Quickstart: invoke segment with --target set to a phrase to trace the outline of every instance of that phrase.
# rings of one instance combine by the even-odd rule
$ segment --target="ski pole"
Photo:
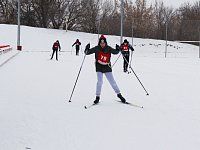
[[[82,45],[81,47],[80,45],[82,54],[84,53],[82,49]]]
[[[72,56],[72,51],[73,47],[71,47],[71,54]]]
[[[131,58],[129,67],[130,69],[130,66],[133,66],[131,65],[132,63],[133,51],[131,51]]]
[[[71,93],[71,95],[69,101],[70,103],[72,98],[77,82],[81,71],[81,70],[86,57],[86,54],[85,54],[80,68],[75,82],[73,89]]]
[[[111,67],[112,69],[120,57],[121,56],[121,52],[120,54]]]
[[[130,68],[136,77],[143,88],[145,91],[147,96],[148,95],[149,95],[147,91],[140,80],[131,66],[129,65]],[[125,61],[129,64],[125,57],[123,55],[122,53],[122,55]]]

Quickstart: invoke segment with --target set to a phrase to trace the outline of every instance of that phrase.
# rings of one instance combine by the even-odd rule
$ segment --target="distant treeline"
[[[120,0],[21,0],[21,24],[24,25],[36,27],[60,29],[64,29],[94,33],[120,35]],[[134,3],[130,0],[124,0],[124,36],[132,36],[132,32],[134,37],[160,39],[165,39],[167,34],[168,40],[181,40],[198,41],[200,37],[199,30],[200,32],[200,1],[191,4],[189,3],[182,4],[179,8],[175,9],[170,7],[166,7],[163,2],[156,2],[152,6],[147,6],[146,0],[138,0]],[[17,24],[17,0],[0,0],[0,23],[9,24]]]

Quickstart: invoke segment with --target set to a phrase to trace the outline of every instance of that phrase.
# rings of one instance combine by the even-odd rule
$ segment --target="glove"
[[[130,48],[133,52],[134,50],[134,49],[131,45]]]
[[[86,46],[86,49],[90,49],[90,44],[89,42]]]
[[[116,46],[116,50],[120,50],[120,47],[117,43]]]
[[[84,53],[87,54],[87,53],[90,48],[90,43],[88,43],[85,48],[85,49]]]

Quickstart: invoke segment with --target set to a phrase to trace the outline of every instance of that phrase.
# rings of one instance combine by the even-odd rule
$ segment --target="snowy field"
[[[113,72],[115,79],[119,86],[124,97],[131,103],[144,106],[144,109],[122,104],[115,101],[118,99],[106,79],[104,78],[101,100],[100,104],[89,109],[84,109],[84,105],[88,105],[94,101],[95,96],[96,78],[96,74],[94,66],[94,54],[86,57],[72,100],[72,104],[68,102],[77,75],[84,55],[76,56],[71,46],[78,37],[82,43],[82,51],[86,44],[90,42],[92,47],[97,44],[97,35],[87,33],[58,30],[32,28],[23,26],[21,36],[21,44],[24,50],[19,53],[15,50],[8,53],[0,56],[0,64],[12,55],[17,54],[16,56],[0,68],[0,150],[24,150],[28,149],[35,150],[200,150],[200,97],[199,93],[200,85],[200,60],[198,57],[198,47],[186,44],[182,44],[174,42],[169,42],[167,58],[164,58],[165,45],[165,41],[157,40],[134,38],[134,44],[135,51],[133,55],[132,67],[144,85],[150,95],[146,96],[145,92],[136,78],[133,73],[128,74],[122,73],[122,58],[114,65]],[[0,25],[0,44],[10,44],[15,49],[16,46],[16,32],[17,26],[9,25]],[[50,60],[51,50],[53,42],[58,39],[60,41],[62,49],[58,56],[59,61],[54,60]],[[112,47],[119,43],[120,38],[116,36],[106,36],[108,42]],[[113,63],[119,55],[112,57]],[[131,44],[131,38],[126,38],[128,39]]]

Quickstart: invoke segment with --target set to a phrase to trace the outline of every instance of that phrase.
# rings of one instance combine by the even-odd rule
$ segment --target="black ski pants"
[[[124,61],[123,68],[125,73],[127,71],[129,62],[129,55],[130,57],[129,52],[123,54],[124,58],[123,56]],[[125,59],[126,59],[126,60],[125,61]]]
[[[52,60],[55,52],[56,54],[56,60],[58,60],[58,49],[53,49],[53,52],[51,58]]]
[[[79,45],[77,46],[76,47],[76,55],[79,55],[79,51],[80,49]]]

